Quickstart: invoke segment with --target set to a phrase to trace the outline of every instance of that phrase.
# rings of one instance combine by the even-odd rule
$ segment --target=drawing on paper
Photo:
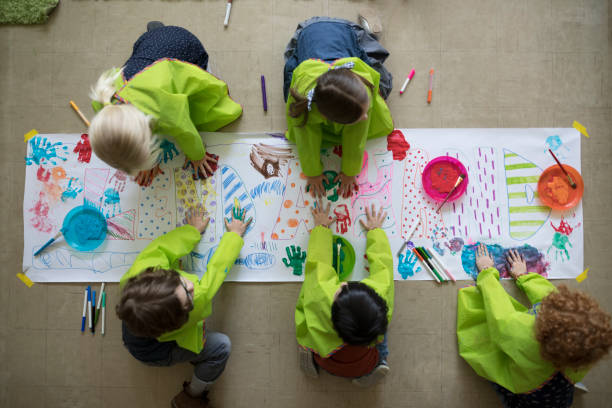
[[[549,263],[545,259],[544,254],[534,247],[527,244],[519,247],[511,248],[504,248],[498,244],[485,245],[494,261],[495,267],[500,272],[500,277],[505,278],[510,277],[508,269],[507,255],[510,250],[517,250],[524,258],[527,265],[527,271],[539,274],[545,277],[548,276]],[[477,279],[478,271],[476,267],[476,249],[481,243],[476,243],[472,245],[467,245],[462,249],[461,260],[463,268],[473,279]]]
[[[250,160],[251,166],[267,179],[273,177],[281,177],[281,167],[286,166],[289,160],[294,158],[291,149],[287,147],[282,147],[259,143],[260,144],[255,144],[251,147]]]
[[[551,244],[547,251],[547,255],[551,257],[551,249],[555,260],[559,260],[563,262],[565,257],[568,262],[570,259],[569,249],[573,248],[569,238],[575,228],[581,226],[579,224],[572,228],[569,223],[562,218],[557,228],[551,221],[550,224],[555,232],[554,232]]]
[[[81,139],[77,144],[73,150],[73,152],[78,154],[77,160],[82,163],[89,163],[91,159],[92,150],[89,139],[88,134],[82,134]]]
[[[286,247],[285,250],[288,258],[283,258],[282,260],[286,267],[292,269],[293,274],[298,276],[302,275],[303,265],[306,258],[306,251],[302,252],[300,246],[291,245]]]
[[[36,136],[29,140],[29,155],[25,156],[26,165],[49,163],[53,165],[57,164],[58,160],[66,161],[67,151],[68,147],[61,142],[51,143],[46,137]]]

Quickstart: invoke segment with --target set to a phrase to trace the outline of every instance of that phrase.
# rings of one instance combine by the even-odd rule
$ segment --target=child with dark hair
[[[229,338],[221,333],[205,331],[205,318],[212,313],[212,300],[235,261],[244,243],[241,237],[251,221],[245,222],[234,212],[231,221],[224,220],[228,232],[224,234],[201,279],[194,275],[180,270],[179,259],[191,252],[198,243],[209,221],[201,209],[190,210],[187,217],[187,224],[155,239],[139,254],[132,266],[120,280],[122,295],[116,309],[117,316],[122,320],[123,340],[128,351],[137,359],[146,364],[156,366],[168,366],[183,362],[191,362],[195,367],[191,381],[184,383],[184,388],[172,401],[173,408],[207,407],[206,395],[210,387],[222,373],[229,357],[231,346]]]
[[[393,129],[393,122],[385,100],[392,88],[392,75],[384,68],[383,63],[389,54],[380,44],[373,35],[360,26],[345,20],[323,17],[315,17],[300,24],[285,52],[284,89],[288,127],[286,138],[296,144],[303,173],[307,176],[307,188],[316,198],[325,194],[323,168],[320,158],[320,149],[340,145],[342,149],[342,163],[341,172],[335,181],[340,181],[339,194],[346,198],[357,188],[356,177],[361,170],[366,140],[387,136]]]
[[[352,378],[355,385],[366,387],[376,383],[387,375],[389,371],[386,359],[388,354],[386,334],[393,310],[394,289],[392,256],[387,236],[381,228],[386,212],[366,209],[367,222],[360,222],[367,231],[367,255],[371,275],[359,282],[341,282],[332,264],[332,233],[328,227],[333,221],[329,215],[330,205],[324,208],[321,202],[312,211],[316,227],[311,232],[306,260],[304,280],[295,311],[296,334],[299,345],[300,366],[307,376],[318,377],[318,366],[337,376]]]
[[[572,406],[575,383],[581,381],[592,366],[608,353],[612,344],[612,328],[609,314],[602,310],[595,300],[583,292],[570,289],[563,285],[556,288],[545,278],[535,273],[527,273],[527,266],[522,256],[515,251],[510,251],[507,257],[510,273],[519,288],[523,290],[533,305],[531,309],[527,309],[506,293],[499,281],[499,272],[495,269],[493,260],[485,246],[481,244],[477,251],[476,264],[479,271],[476,287],[460,289],[458,296],[457,332],[460,354],[479,375],[492,382],[505,407],[538,408],[563,408]]]

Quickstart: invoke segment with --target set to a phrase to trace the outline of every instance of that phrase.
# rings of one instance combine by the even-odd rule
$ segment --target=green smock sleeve
[[[516,280],[517,285],[527,296],[532,304],[540,303],[547,295],[556,290],[555,286],[549,281],[541,275],[534,273],[529,273],[519,276]]]
[[[242,237],[237,233],[229,231],[224,234],[216,250],[207,265],[206,272],[202,278],[197,284],[204,295],[205,301],[210,303],[221,286],[227,275],[237,258],[244,243]]]
[[[184,225],[173,230],[153,240],[138,256],[129,270],[124,274],[120,280],[120,286],[123,287],[131,277],[136,276],[149,267],[157,267],[165,269],[177,269],[179,259],[192,251],[201,238],[199,231],[194,227],[190,225]]]
[[[320,157],[320,153],[322,140],[322,132],[321,125],[317,123],[309,125],[308,123],[302,127],[298,126],[293,120],[290,120],[288,126],[288,139],[295,142],[302,171],[307,177],[314,177],[322,174],[323,168]]]
[[[361,172],[365,147],[368,137],[368,130],[370,126],[370,115],[365,119],[352,125],[345,125],[342,131],[342,158],[341,169],[344,174],[348,176],[356,176]]]
[[[388,307],[388,321],[391,322],[394,304],[394,293],[393,258],[388,239],[384,230],[378,228],[367,232],[367,247],[366,252],[370,270],[370,274],[368,278],[363,279],[361,282],[373,288],[385,301]]]

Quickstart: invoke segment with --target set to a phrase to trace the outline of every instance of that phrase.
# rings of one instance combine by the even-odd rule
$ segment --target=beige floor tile
[[[379,6],[382,16],[385,44],[393,48],[394,52],[420,50],[439,51],[441,46],[441,37],[442,1],[417,0],[408,2],[385,1]],[[391,60],[395,58],[395,54],[392,54]]]
[[[8,380],[8,385],[14,388],[24,384],[31,386],[41,386],[45,385],[46,379],[44,374],[45,372],[46,361],[45,357],[46,351],[46,334],[44,330],[11,329],[8,333],[8,337],[6,347],[6,363],[10,370],[10,376]]]
[[[101,400],[101,391],[99,387],[67,387],[49,386],[45,388],[44,395],[46,407],[53,408],[102,408],[103,406]]]
[[[452,108],[442,108],[441,121],[442,127],[449,128],[494,128],[498,127],[499,108],[484,108],[454,107]]]
[[[282,0],[274,0],[274,20],[273,31],[275,34],[272,44],[272,50],[280,55],[283,54],[286,46],[296,29],[298,24],[314,16],[327,16],[338,17],[328,11],[328,0],[303,1],[289,2]],[[282,73],[282,65],[279,69]]]
[[[31,384],[25,387],[23,386],[17,386],[9,387],[8,392],[8,406],[12,408],[20,408],[43,407],[45,406],[45,387],[32,386]]]
[[[393,318],[390,325],[392,336],[388,337],[389,344],[396,343],[393,338],[396,334],[400,335],[411,334],[424,334],[441,335],[442,311],[440,307],[442,300],[442,293],[439,287],[433,286],[428,282],[397,282],[395,286],[395,302]],[[395,349],[399,348],[399,344],[395,344]],[[416,309],[420,312],[415,313]]]
[[[604,68],[607,63],[605,54],[596,53],[560,53],[553,56],[553,101],[557,107],[563,108],[572,107],[585,107],[589,108],[600,107],[604,107],[607,103],[604,93],[603,83],[607,73]]]
[[[105,336],[102,345],[102,363],[101,380],[99,384],[103,387],[153,387],[156,383],[159,372],[161,368],[147,366],[134,358],[127,350],[124,346],[120,336]],[[114,391],[110,393],[115,395],[120,391]]]
[[[305,376],[299,368],[298,351],[298,345],[294,333],[282,333],[277,337],[279,341],[271,347],[271,389],[275,394],[292,393],[299,394],[309,390],[318,389],[319,379],[312,379]]]
[[[295,338],[295,308],[301,288],[301,283],[282,283],[280,284],[271,285],[270,290],[270,320],[272,323],[272,331],[278,332],[282,334],[289,334]]]
[[[446,2],[442,8],[441,29],[441,50],[446,51],[453,50],[496,49],[496,37],[497,27],[495,15],[496,13],[496,3],[491,1],[483,0],[470,0],[466,1],[455,0]]]
[[[251,52],[268,50],[270,44],[273,44],[274,32],[270,29],[274,23],[274,6],[272,2],[258,2],[253,1],[249,2],[238,3],[232,7],[229,23],[227,27],[223,29],[223,20],[225,13],[224,7],[219,10],[219,16],[213,24],[218,24],[219,30],[214,40],[216,49],[224,50],[243,51]],[[281,48],[277,52],[282,53]],[[257,24],[253,24],[256,20]]]
[[[256,389],[266,389],[270,387],[271,369],[271,346],[278,341],[278,337],[271,334],[255,334],[248,331],[243,332],[235,332],[230,335],[232,343],[232,353],[223,374],[217,382],[214,388],[235,392],[242,389],[247,384]]]
[[[497,14],[498,24],[497,45],[499,50],[505,52],[524,51],[550,51],[553,39],[552,34],[553,24],[552,9],[553,9],[551,0],[517,0],[512,2],[500,1],[497,2]]]
[[[161,401],[156,401],[155,396],[155,387],[150,385],[143,387],[129,387],[125,386],[109,387],[100,387],[100,399],[102,407],[119,407],[142,408],[169,406],[169,404],[166,400],[162,405]]]
[[[495,67],[498,56],[493,52],[486,51],[458,52],[442,52],[440,73],[434,81],[432,104],[443,103],[442,108],[469,107],[495,107],[498,93],[498,76]]]
[[[102,339],[99,333],[93,334],[87,331],[82,334],[78,328],[71,330],[47,330],[46,353],[46,384],[50,386],[96,386],[101,383],[102,353]]]
[[[442,406],[442,393],[438,392],[403,392],[399,390],[394,390],[390,391],[386,391],[385,394],[383,408],[437,408]]]
[[[50,85],[52,82],[52,76],[50,68],[52,60],[52,55],[48,53],[40,53],[29,50],[14,50],[12,58],[13,66],[10,74],[12,79],[8,91],[8,97],[16,105],[52,105],[52,94]]]
[[[533,108],[507,108],[501,107],[498,111],[498,126],[505,128],[547,127],[552,127],[554,120],[554,108],[539,107]]]
[[[270,306],[269,302],[270,292],[268,285],[255,283],[251,284],[229,283],[225,283],[215,297],[214,311],[215,317],[215,330],[230,334],[238,332],[264,333],[274,330],[270,320]]]
[[[156,401],[161,402],[165,401],[169,404],[173,397],[180,392],[183,388],[182,386],[184,381],[190,381],[193,374],[193,366],[188,363],[182,363],[169,367],[165,367],[157,369],[159,373],[155,390],[155,397]]]
[[[439,335],[415,334],[408,334],[404,335],[394,335],[389,341],[390,353],[389,357],[390,375],[385,380],[385,387],[404,390],[409,392],[422,391],[439,391],[441,384],[441,369],[442,365],[441,340]]]
[[[497,65],[498,107],[533,107],[550,106],[552,98],[552,67],[553,59],[551,53],[505,53],[498,54]]]
[[[588,0],[577,2],[569,0],[553,1],[553,45],[552,45],[554,51],[571,52],[606,51],[607,23],[608,8],[605,1],[597,0]]]
[[[16,278],[10,280],[10,290],[9,323],[12,328],[19,329],[45,329],[47,321],[47,300],[48,286],[41,284],[36,284],[29,288]],[[12,271],[11,276],[15,276],[21,270],[17,265],[21,263],[19,259],[14,259],[15,267]]]
[[[73,332],[80,330],[85,285],[81,284],[48,284],[48,288],[47,305],[46,309],[47,315],[47,329],[52,330],[65,330]]]

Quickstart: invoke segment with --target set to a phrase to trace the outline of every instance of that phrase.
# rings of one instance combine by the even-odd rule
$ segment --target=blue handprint
[[[30,140],[29,143],[31,150],[31,155],[25,157],[26,165],[30,165],[34,163],[38,165],[44,162],[45,160],[50,162],[51,164],[56,165],[56,163],[52,158],[57,158],[66,161],[66,157],[60,157],[57,150],[62,146],[61,142],[52,143],[45,138],[37,136]],[[68,146],[63,146],[62,149],[67,150]],[[67,152],[60,150],[59,152],[67,154]]]
[[[417,257],[411,251],[406,251],[406,254],[400,254],[399,257],[398,271],[404,280],[408,278],[406,277],[412,276],[420,271],[421,267],[416,265],[417,261]]]
[[[160,148],[162,149],[163,153],[163,159],[164,163],[167,163],[168,161],[173,159],[174,155],[178,155],[179,153],[174,144],[168,140],[164,138],[160,144]]]
[[[292,245],[290,247],[286,247],[287,258],[282,259],[285,266],[293,269],[293,274],[298,276],[302,275],[303,264],[306,258],[306,252],[301,252],[301,247]]]
[[[65,202],[68,199],[75,199],[79,193],[83,191],[83,188],[79,185],[72,185],[73,181],[75,181],[79,179],[77,178],[71,178],[68,185],[65,190],[62,194],[61,196],[61,200]]]

